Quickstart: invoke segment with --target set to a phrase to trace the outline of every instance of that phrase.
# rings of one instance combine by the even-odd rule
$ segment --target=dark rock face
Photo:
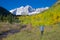
[[[0,7],[0,15],[7,16],[8,15],[12,15],[9,11],[2,7]]]
[[[0,8],[0,21],[5,22],[3,21],[13,22],[11,21],[15,20],[15,16],[7,10],[5,8],[1,7]]]

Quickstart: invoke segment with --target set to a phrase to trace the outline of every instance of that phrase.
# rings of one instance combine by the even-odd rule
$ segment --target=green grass
[[[49,26],[51,27],[45,26],[45,29],[43,37],[42,35],[41,37],[39,27],[37,28],[38,27],[34,28],[34,31],[33,28],[31,32],[30,32],[26,30],[27,31],[22,31],[13,35],[8,35],[6,39],[5,37],[4,40],[60,40],[60,27],[59,26],[60,24],[57,24],[53,25],[51,26],[53,27]]]

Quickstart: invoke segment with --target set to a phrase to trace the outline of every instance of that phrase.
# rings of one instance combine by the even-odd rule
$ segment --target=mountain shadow
[[[10,12],[4,8],[2,7],[0,7],[0,22],[8,22],[12,23],[15,19],[16,16],[14,15]]]

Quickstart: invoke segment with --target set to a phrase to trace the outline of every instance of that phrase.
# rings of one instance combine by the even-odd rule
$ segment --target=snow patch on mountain
[[[32,6],[26,5],[28,6],[23,7],[25,6],[21,6],[21,7],[10,10],[10,12],[14,14],[15,15],[30,15],[40,13],[44,11],[45,10],[49,9],[49,7],[41,8],[35,8],[37,9],[30,7]]]

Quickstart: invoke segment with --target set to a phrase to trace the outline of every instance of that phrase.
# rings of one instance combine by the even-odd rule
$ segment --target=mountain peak
[[[24,8],[24,6],[19,7],[22,8]]]
[[[28,6],[24,6],[27,7],[32,7],[30,5],[26,5]]]
[[[22,6],[18,8],[16,8],[12,10],[9,11],[15,15],[30,15],[42,12],[43,11],[48,9],[50,7],[40,8],[35,8],[37,9],[30,7],[32,6],[28,5],[26,6]]]

